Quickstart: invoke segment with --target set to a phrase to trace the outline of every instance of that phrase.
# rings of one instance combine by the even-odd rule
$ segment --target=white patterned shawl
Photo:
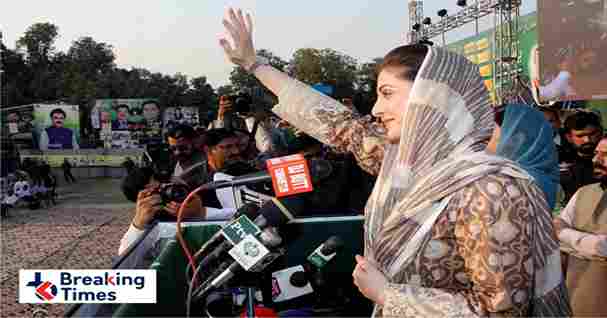
[[[485,144],[492,134],[494,123],[487,90],[476,66],[463,57],[439,48],[431,47],[413,85],[408,105],[404,105],[402,135],[398,145],[387,145],[379,152],[377,146],[382,137],[374,128],[355,119],[347,108],[294,79],[287,81],[279,94],[280,103],[273,111],[299,129],[325,143],[353,152],[359,162],[367,163],[372,159],[383,155],[383,163],[372,194],[366,206],[365,239],[365,256],[376,261],[391,283],[406,284],[404,270],[420,251],[435,221],[445,209],[454,193],[489,175],[498,173],[516,178],[531,179],[531,177],[513,162],[484,154]],[[542,303],[543,296],[563,287],[558,246],[551,230],[550,215],[539,206],[529,219],[536,220],[532,241],[534,276],[533,314],[540,316],[552,313],[550,307],[559,313],[563,306]]]

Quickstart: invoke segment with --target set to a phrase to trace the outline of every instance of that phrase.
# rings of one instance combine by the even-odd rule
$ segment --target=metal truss
[[[518,84],[522,68],[520,64],[520,59],[518,35],[518,21],[520,14],[520,8],[521,0],[502,0],[495,8],[494,25],[495,29],[494,42],[494,70],[493,74],[496,92],[497,103],[500,104],[513,101],[519,93],[520,88]]]
[[[416,43],[421,39],[420,34],[421,28],[423,28],[422,22],[424,17],[423,14],[423,2],[420,0],[409,0],[408,5],[409,18],[409,22],[411,26],[411,30],[408,34],[408,40],[407,38],[408,43]],[[418,32],[414,28],[413,30],[413,26],[420,28]]]
[[[458,28],[468,23],[477,21],[478,19],[494,13],[496,8],[503,0],[480,0],[472,4],[466,6],[455,14],[446,16],[437,22],[429,25],[423,25],[423,27],[420,31],[419,37],[430,39],[439,36],[444,33]],[[519,2],[521,0],[514,0]]]
[[[496,103],[502,103],[511,99],[519,93],[519,76],[522,71],[520,60],[518,37],[518,21],[520,14],[521,0],[478,0],[464,7],[454,14],[442,17],[437,23],[423,24],[423,4],[421,0],[409,0],[409,19],[412,29],[409,33],[409,43],[414,43],[423,40],[428,40],[441,35],[444,43],[444,34],[472,22],[476,22],[476,31],[478,35],[478,19],[493,14],[495,30],[494,45],[494,53],[493,78],[496,91]],[[412,28],[417,24],[418,30]]]

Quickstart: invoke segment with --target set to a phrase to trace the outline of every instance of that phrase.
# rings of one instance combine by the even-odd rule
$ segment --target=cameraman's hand
[[[253,30],[252,20],[249,14],[246,15],[246,21],[241,9],[236,12],[234,9],[230,8],[227,13],[227,17],[223,19],[223,24],[232,38],[233,46],[229,43],[227,39],[220,39],[220,44],[223,48],[226,55],[230,60],[232,62],[248,70],[256,62],[256,52],[253,45],[252,36],[252,28]]]
[[[194,217],[198,216],[203,217],[206,215],[206,209],[202,206],[202,202],[198,195],[194,195],[191,201],[184,207],[183,217]],[[177,202],[169,202],[163,209],[172,215],[177,216],[181,203]]]
[[[146,225],[150,223],[153,219],[156,213],[162,209],[161,203],[162,203],[160,194],[156,193],[155,188],[149,187],[139,192],[136,203],[136,210],[135,215],[132,222],[133,226],[138,229],[143,230]]]

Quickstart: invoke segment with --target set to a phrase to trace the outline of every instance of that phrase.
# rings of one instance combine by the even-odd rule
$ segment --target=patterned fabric
[[[347,108],[327,98],[323,99],[295,80],[285,83],[279,95],[280,103],[273,111],[308,134],[334,147],[349,149],[366,168],[370,160],[383,159],[377,183],[366,207],[365,240],[365,256],[376,261],[391,283],[386,289],[387,299],[384,308],[376,308],[376,315],[420,317],[490,315],[550,315],[567,316],[570,312],[563,284],[558,248],[546,202],[540,189],[531,182],[531,177],[513,162],[483,153],[493,127],[493,113],[490,107],[488,94],[476,67],[461,56],[436,48],[429,48],[429,52],[413,85],[408,105],[404,107],[401,136],[399,145],[384,144],[384,152],[378,152],[382,130],[355,119]]]
[[[385,136],[384,128],[373,121],[372,117],[368,116],[360,118],[347,107],[339,103],[335,100],[312,89],[308,86],[296,80],[284,84],[284,88],[279,95],[280,104],[275,106],[272,111],[277,115],[302,131],[326,144],[331,145],[336,151],[344,153],[349,152],[355,156],[361,168],[373,175],[377,175],[380,170],[384,154]]]

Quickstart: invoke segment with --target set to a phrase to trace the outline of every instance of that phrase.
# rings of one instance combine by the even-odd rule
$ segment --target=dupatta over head
[[[491,107],[488,92],[479,73],[478,67],[462,56],[440,48],[428,47],[428,52],[413,84],[408,103],[403,109],[403,124],[399,144],[386,145],[382,167],[372,194],[366,206],[365,237],[365,257],[376,261],[391,283],[406,283],[406,268],[422,250],[424,245],[429,239],[432,226],[448,205],[451,195],[489,174],[501,173],[515,178],[532,179],[529,175],[512,161],[486,154],[484,150],[494,128],[494,113]],[[553,234],[545,229],[552,229],[551,218],[543,200],[529,212],[535,214],[529,218],[535,221],[532,246],[535,283],[533,294],[534,315],[546,315],[554,304],[539,305],[537,299],[558,288],[562,282],[558,245]]]

